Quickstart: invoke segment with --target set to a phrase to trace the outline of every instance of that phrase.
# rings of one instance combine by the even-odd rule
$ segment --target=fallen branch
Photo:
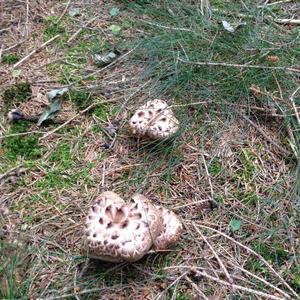
[[[27,55],[15,64],[13,65],[13,69],[17,68],[19,66],[33,55],[38,52],[51,43],[59,37],[61,35],[56,35],[32,51]]]
[[[289,72],[300,73],[300,69],[295,69],[297,68],[275,66],[275,67],[259,65],[236,64],[235,64],[220,62],[199,62],[189,61],[179,58],[178,59],[178,60],[184,63],[189,64],[201,66],[215,66],[224,67],[243,68],[261,69],[276,70],[287,71]]]

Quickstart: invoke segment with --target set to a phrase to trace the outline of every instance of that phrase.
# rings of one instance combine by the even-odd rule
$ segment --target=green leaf
[[[120,32],[121,28],[120,26],[116,25],[112,24],[114,25],[112,25],[108,28],[112,31],[112,33],[116,35]]]
[[[39,119],[37,125],[39,126],[46,120],[55,115],[59,112],[61,103],[61,101],[60,99],[56,99],[44,110]]]
[[[240,229],[241,225],[241,221],[236,219],[232,219],[229,224],[231,230],[234,231],[238,231]]]
[[[110,16],[112,16],[113,17],[118,15],[120,11],[119,8],[113,7],[110,11]]]

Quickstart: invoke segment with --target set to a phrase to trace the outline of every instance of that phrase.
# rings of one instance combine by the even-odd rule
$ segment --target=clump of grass
[[[19,61],[19,58],[17,54],[13,53],[8,53],[10,54],[4,54],[1,59],[2,63],[9,64],[14,64]]]
[[[225,102],[240,104],[257,104],[258,100],[251,94],[249,89],[253,84],[267,91],[278,90],[279,84],[283,93],[283,97],[287,97],[296,88],[296,77],[292,74],[277,70],[255,69],[205,65],[199,66],[194,62],[213,62],[229,64],[246,64],[268,66],[290,66],[291,62],[296,61],[299,48],[296,42],[299,31],[296,27],[288,32],[281,31],[275,23],[268,21],[268,25],[261,17],[261,11],[250,1],[244,1],[249,10],[244,13],[245,7],[239,3],[221,3],[217,1],[211,1],[211,14],[202,15],[199,7],[186,1],[168,1],[163,3],[143,1],[133,3],[125,1],[126,5],[140,15],[145,15],[152,21],[145,21],[145,17],[135,26],[141,26],[146,33],[139,41],[135,58],[136,62],[142,62],[146,67],[143,80],[152,78],[154,83],[151,87],[151,93],[153,97],[167,97],[172,98],[179,102],[183,99],[192,101],[196,99],[212,100],[220,105],[223,112],[227,111],[234,116],[231,105],[229,110]],[[225,30],[222,25],[223,19],[233,24],[243,22],[244,24],[233,34]],[[242,21],[234,12],[247,14],[253,16]],[[267,60],[268,55],[278,56],[279,61],[275,63]],[[262,97],[260,104],[268,104],[271,100],[267,97]],[[224,10],[231,12],[230,14],[224,14]],[[279,45],[275,48],[271,45]]]
[[[0,149],[2,148],[3,153],[6,158],[12,161],[16,161],[18,158],[22,158],[28,160],[36,159],[40,157],[43,151],[41,147],[39,146],[38,141],[39,136],[32,134],[33,135],[15,136],[10,136],[4,139],[3,143],[0,147]],[[29,121],[20,121],[13,124],[10,129],[9,134],[15,134],[27,132],[31,124]]]

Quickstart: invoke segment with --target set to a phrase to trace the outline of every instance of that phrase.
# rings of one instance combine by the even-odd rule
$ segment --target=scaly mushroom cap
[[[116,194],[112,192],[104,192],[96,199],[91,208],[87,217],[85,225],[85,231],[84,244],[89,256],[103,260],[113,262],[119,262],[124,260],[133,262],[138,260],[144,256],[150,249],[161,230],[162,226],[162,221],[160,213],[147,199],[141,195],[137,194],[133,196],[129,204],[127,204]]]
[[[163,139],[171,136],[177,132],[179,122],[171,109],[165,101],[159,99],[155,99],[147,102],[144,106],[140,107],[135,113],[130,120],[129,124],[133,134],[138,137],[149,137],[153,139]]]
[[[172,244],[176,243],[178,240],[181,234],[182,230],[182,224],[181,222],[175,213],[167,209],[160,206],[156,206],[156,207],[161,213],[163,221],[163,228],[161,232],[154,242],[154,248],[158,250],[162,250],[165,249]]]

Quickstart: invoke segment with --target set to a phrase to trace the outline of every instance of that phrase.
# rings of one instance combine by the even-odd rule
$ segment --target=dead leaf
[[[266,56],[266,60],[270,62],[273,62],[274,63],[279,61],[280,60],[279,57],[274,55],[275,56],[269,55],[271,56]]]

